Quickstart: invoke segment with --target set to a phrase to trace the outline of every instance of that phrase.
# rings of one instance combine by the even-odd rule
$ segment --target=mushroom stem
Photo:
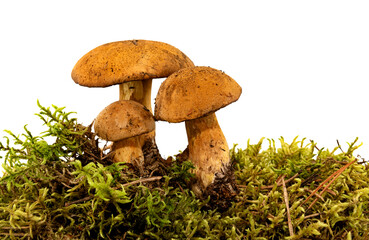
[[[140,81],[136,81],[126,82],[119,85],[119,100],[132,100],[140,103],[146,107],[152,114],[151,99],[151,95],[152,81],[153,80],[149,79],[148,80]]]
[[[188,140],[189,160],[191,160],[195,167],[196,167],[195,174],[197,178],[197,183],[193,188],[194,192],[201,195],[201,193],[215,180],[215,174],[221,172],[224,167],[230,163],[228,144],[218,123],[215,112],[197,119],[185,121]]]
[[[114,162],[122,162],[133,163],[139,166],[143,164],[144,157],[143,154],[140,142],[140,139],[138,135],[137,137],[133,137],[114,142],[113,142],[112,146],[112,150],[114,153]]]

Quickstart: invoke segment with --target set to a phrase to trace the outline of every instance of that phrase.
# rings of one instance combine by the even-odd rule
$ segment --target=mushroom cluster
[[[85,54],[76,64],[72,72],[72,79],[79,85],[90,87],[104,87],[119,84],[119,101],[112,103],[102,110],[95,120],[94,127],[96,134],[101,138],[113,142],[112,149],[114,156],[114,161],[131,163],[143,167],[145,158],[142,148],[147,142],[156,147],[155,138],[155,121],[161,120],[172,123],[185,122],[188,140],[187,157],[194,164],[196,180],[192,185],[193,192],[199,196],[209,193],[208,189],[216,189],[215,183],[220,183],[231,167],[228,144],[215,115],[216,111],[238,100],[242,91],[241,87],[230,77],[221,71],[210,67],[195,66],[186,55],[176,48],[166,43],[144,40],[114,42],[102,45]],[[154,114],[151,107],[151,85],[154,78],[166,78],[162,83],[156,96]],[[229,192],[235,192],[235,184],[228,184]]]
[[[183,68],[194,66],[193,62],[183,53],[176,48],[168,44],[156,41],[142,40],[131,40],[125,41],[112,42],[99,46],[85,54],[75,65],[72,71],[72,78],[78,85],[89,87],[106,87],[119,84],[119,100],[124,101],[128,100],[136,102],[146,107],[152,116],[151,97],[151,93],[152,79],[167,77],[173,73]],[[136,145],[135,152],[129,151],[125,151],[126,155],[132,154],[132,156],[123,156],[115,151],[115,162],[132,162],[135,157],[142,158],[142,154],[137,152],[139,145],[141,149],[147,142],[156,148],[155,137],[155,132],[153,128],[152,130],[146,133],[141,133],[134,141]],[[100,138],[114,142],[109,136],[102,134],[101,136],[97,130],[95,122],[95,130]],[[111,107],[111,109],[116,109],[116,107]]]

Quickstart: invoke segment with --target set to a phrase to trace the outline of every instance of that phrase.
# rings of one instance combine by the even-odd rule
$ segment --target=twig
[[[358,159],[359,157],[361,161],[357,163],[360,164],[364,164],[369,162],[369,161],[366,160],[359,155],[357,155]]]
[[[286,183],[286,184],[293,180],[294,179],[298,176],[298,173],[296,173],[296,174],[284,182]],[[261,186],[260,189],[271,189],[276,185],[269,185],[267,186]],[[279,177],[277,180],[277,187],[283,186],[282,185],[281,181],[279,181],[280,179]],[[284,180],[284,177],[283,178]]]
[[[346,165],[330,176],[327,180],[331,180],[329,179],[333,178],[321,192],[320,196],[321,195],[328,189],[328,188],[339,176],[344,170],[354,162],[357,160],[355,160],[351,162]],[[311,208],[316,202],[318,199],[317,197],[310,205],[307,209],[307,210]]]
[[[316,192],[314,194],[312,190],[305,188],[303,189],[313,194],[323,201],[324,201],[324,198]]]
[[[320,194],[321,196],[333,182],[333,181],[337,179],[340,174],[347,168],[355,162],[358,160],[356,159],[351,162],[348,163],[344,166],[335,172],[331,175],[316,188],[308,197],[305,201],[300,204],[300,206],[307,202],[311,197],[315,195],[315,193],[319,191],[328,181],[330,183],[325,187]],[[311,205],[307,208],[310,209],[317,200],[316,198]],[[329,181],[332,179],[332,181],[330,182]]]
[[[86,150],[83,152],[95,158],[96,159],[97,159],[99,158],[92,153]]]
[[[87,196],[87,197],[74,201],[65,203],[65,207],[67,207],[73,204],[79,203],[82,202],[87,201],[93,198],[95,196]]]
[[[341,153],[345,153],[341,147],[341,146],[338,139],[336,141],[340,150],[343,152]]]
[[[11,236],[23,237],[27,235],[26,233],[10,233],[12,234],[8,233],[0,233],[0,235]]]
[[[61,184],[70,189],[72,188],[72,187],[62,182],[60,182]]]
[[[1,227],[0,229],[5,230],[15,230],[24,229],[28,229],[31,227],[27,226],[22,226],[24,227],[18,226],[20,227]]]
[[[123,187],[132,185],[144,182],[146,182],[159,180],[163,177],[161,176],[154,176],[156,177],[144,178],[137,180],[127,183],[126,183],[122,185]]]
[[[293,228],[290,214],[289,201],[288,194],[286,186],[284,179],[284,175],[281,180],[283,188],[283,194],[286,207],[287,213],[288,224],[289,232],[291,237],[294,236]]]
[[[328,188],[339,176],[340,175],[344,172],[343,171],[355,162],[358,160],[356,159],[351,162],[347,163],[344,167],[340,168],[337,172],[336,170],[336,175],[334,177],[331,175],[333,178],[328,184],[322,191],[320,195],[322,195]],[[318,199],[315,199],[310,205],[307,210],[311,208],[315,203]]]
[[[315,213],[304,217],[304,219],[315,217],[321,215],[321,213]]]
[[[179,183],[177,181],[177,184],[183,194],[185,194],[184,190],[183,189]]]
[[[337,194],[333,191],[329,189],[326,189],[325,193],[326,192],[332,195],[333,196],[337,196]],[[324,201],[324,198],[320,195],[321,194],[315,193],[316,196],[320,198],[321,198],[322,201]],[[307,188],[304,188],[305,190],[311,193],[313,193],[313,191]]]
[[[318,150],[319,151],[321,150],[315,145],[317,144],[314,144],[314,148]],[[315,142],[312,140],[309,141],[313,144]]]
[[[327,190],[325,191],[333,196],[337,196],[337,194],[333,191],[329,189],[325,189]]]

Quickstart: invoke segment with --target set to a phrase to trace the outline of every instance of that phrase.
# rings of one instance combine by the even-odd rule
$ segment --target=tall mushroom
[[[155,120],[162,120],[174,123],[185,121],[186,130],[188,139],[189,160],[191,160],[196,168],[195,172],[197,180],[193,187],[194,192],[199,196],[214,182],[216,175],[223,173],[228,169],[230,164],[229,149],[225,138],[216,118],[215,111],[233,102],[238,100],[242,91],[241,87],[230,77],[221,71],[208,67],[189,67],[191,68],[182,69],[168,77],[162,84],[159,89],[155,104]]]
[[[103,139],[110,141],[113,141],[112,147],[112,151],[114,151],[114,162],[123,162],[134,163],[139,166],[142,166],[144,158],[138,135],[139,136],[152,131],[155,129],[155,122],[152,113],[144,106],[134,101],[126,100],[120,100],[122,101],[117,101],[109,105],[99,113],[94,122],[94,128],[97,135]]]

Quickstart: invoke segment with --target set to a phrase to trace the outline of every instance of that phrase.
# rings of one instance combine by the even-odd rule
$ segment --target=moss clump
[[[315,143],[296,139],[289,145],[281,138],[281,148],[276,148],[274,140],[269,140],[269,148],[262,150],[263,139],[254,145],[249,144],[245,150],[232,148],[231,153],[235,177],[240,191],[228,209],[219,210],[211,199],[197,199],[190,190],[193,166],[190,162],[172,158],[148,166],[144,176],[130,165],[122,163],[112,163],[109,151],[99,148],[99,140],[89,127],[81,126],[69,113],[58,107],[46,108],[39,105],[41,111],[38,115],[48,129],[39,136],[34,136],[25,128],[25,133],[18,136],[9,131],[5,143],[0,143],[0,150],[5,152],[4,164],[5,174],[0,180],[0,238],[5,239],[365,239],[369,238],[369,171],[364,159],[355,158],[352,152],[359,147],[354,143],[350,144],[348,150],[344,152],[338,147],[332,151],[318,147]]]

